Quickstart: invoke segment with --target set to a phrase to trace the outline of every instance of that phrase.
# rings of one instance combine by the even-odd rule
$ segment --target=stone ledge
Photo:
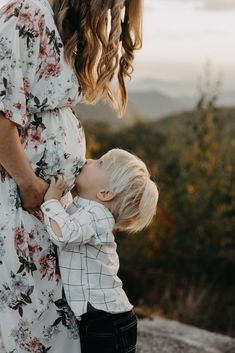
[[[235,353],[235,339],[219,334],[217,334],[191,326],[179,323],[179,322],[162,318],[156,316],[152,319],[140,319],[138,324],[139,328],[137,353]],[[1,347],[1,338],[0,340],[0,353],[4,353],[4,351]]]
[[[174,321],[158,317],[154,317],[152,320],[146,319],[139,320],[139,325],[138,346],[137,353],[235,353],[235,339],[219,334],[212,333],[208,331]]]

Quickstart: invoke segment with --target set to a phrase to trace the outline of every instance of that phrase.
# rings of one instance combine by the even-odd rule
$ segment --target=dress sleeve
[[[13,3],[11,2],[3,7],[0,12],[0,110],[6,115],[4,116],[21,127],[24,127],[28,120],[27,113],[27,101],[30,96],[31,89],[33,84],[36,79],[36,73],[40,51],[40,44],[45,28],[45,16],[42,10],[32,1],[18,1]]]

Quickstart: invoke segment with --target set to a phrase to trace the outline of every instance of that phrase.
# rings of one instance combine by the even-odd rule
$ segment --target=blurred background
[[[83,123],[86,131],[88,151],[89,156],[98,157],[112,147],[121,147],[135,153],[146,162],[160,189],[160,197],[157,215],[151,227],[141,233],[131,236],[121,232],[117,237],[121,266],[120,274],[131,301],[135,304],[140,315],[147,316],[156,314],[213,331],[235,336],[235,70],[235,0],[145,0],[144,37],[143,49],[137,53],[133,78],[129,84],[129,103],[124,119],[119,119],[108,105],[99,102],[96,106],[78,105],[75,110],[78,117]],[[7,0],[0,0],[1,7]]]
[[[90,156],[97,157],[112,147],[121,147],[135,153],[146,162],[160,189],[160,199],[156,218],[150,228],[136,235],[117,234],[117,239],[121,265],[120,276],[124,282],[127,293],[141,315],[159,315],[213,331],[235,336],[235,69],[235,0],[146,0],[145,5],[144,32],[144,48],[136,54],[135,72],[129,86],[129,103],[125,117],[121,121],[107,105],[100,103],[94,107],[81,105],[76,108],[77,115],[83,122],[87,136],[88,152]]]

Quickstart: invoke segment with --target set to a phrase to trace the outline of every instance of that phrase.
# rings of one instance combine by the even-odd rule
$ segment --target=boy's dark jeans
[[[117,314],[112,314],[99,310],[84,314],[78,322],[81,342],[81,347],[82,353],[135,353],[137,338],[137,319],[136,315],[132,310],[128,312]]]

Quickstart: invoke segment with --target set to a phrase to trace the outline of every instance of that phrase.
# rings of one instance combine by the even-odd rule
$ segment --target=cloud
[[[211,11],[228,11],[235,10],[235,0],[181,0],[179,1],[189,2],[189,1],[193,2],[196,6],[197,9]]]
[[[235,10],[235,1],[233,0],[201,0],[201,6],[198,8],[200,8],[211,11],[228,11]]]

